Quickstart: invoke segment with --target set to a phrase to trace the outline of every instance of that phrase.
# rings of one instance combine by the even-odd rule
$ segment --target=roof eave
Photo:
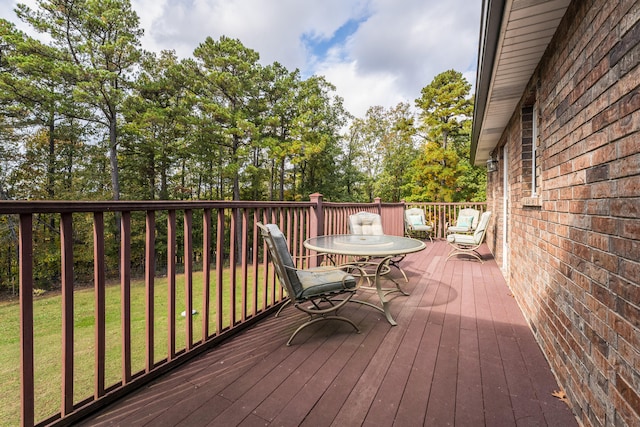
[[[488,160],[498,144],[533,75],[565,15],[571,0],[483,0],[476,82],[476,91],[471,146],[471,163],[480,166]]]
[[[472,131],[471,150],[471,163],[475,164],[476,158],[476,154],[482,122],[487,104],[491,80],[493,72],[497,48],[504,11],[505,0],[483,0],[482,9],[482,20],[480,28],[480,40],[478,52],[478,58],[476,80],[476,91]]]

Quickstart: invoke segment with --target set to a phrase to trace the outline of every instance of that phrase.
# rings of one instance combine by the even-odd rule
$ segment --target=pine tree
[[[471,196],[461,188],[465,181],[463,177],[477,173],[465,159],[468,155],[468,146],[470,142],[470,122],[472,118],[473,100],[469,93],[471,86],[459,71],[449,70],[436,76],[431,83],[422,89],[422,96],[416,100],[417,107],[421,110],[419,131],[424,141],[421,154],[412,166],[413,186],[409,200],[415,200],[441,202],[451,202],[462,201]]]

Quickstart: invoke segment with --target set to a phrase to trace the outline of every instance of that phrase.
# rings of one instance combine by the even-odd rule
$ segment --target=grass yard
[[[36,422],[48,418],[61,410],[61,344],[62,313],[61,294],[38,297],[34,299],[35,397]],[[0,425],[13,426],[20,424],[20,354],[19,304],[14,302],[0,304]],[[74,293],[74,403],[93,395],[94,379],[94,288],[78,289]],[[105,383],[107,387],[121,381],[121,308],[120,285],[106,287],[106,362]],[[145,369],[145,281],[131,281],[131,322],[132,374]],[[168,354],[167,343],[168,320],[167,303],[168,286],[166,278],[156,278],[154,289],[155,330],[154,337],[154,357],[156,362],[166,358]],[[185,309],[184,275],[176,276],[176,350],[185,349],[185,318],[180,315]],[[198,311],[193,320],[193,342],[201,341],[202,336],[202,321],[200,315],[203,304],[203,285],[202,272],[194,272],[193,277],[193,308]],[[223,328],[229,325],[230,290],[229,281],[229,271],[225,270],[223,281]],[[209,334],[215,332],[215,270],[211,275]],[[240,317],[242,288],[239,283],[236,287],[236,317]],[[247,312],[254,311],[252,283],[247,288]],[[259,288],[258,309],[262,309],[263,290]],[[268,304],[272,303],[272,282],[268,291]],[[258,283],[261,283],[262,269],[258,275]]]

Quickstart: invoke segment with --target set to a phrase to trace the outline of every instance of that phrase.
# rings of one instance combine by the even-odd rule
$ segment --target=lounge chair
[[[483,242],[484,240],[489,221],[491,217],[491,212],[489,211],[483,213],[473,234],[459,234],[455,233],[447,235],[447,241],[452,248],[446,260],[454,256],[461,255],[469,255],[477,259],[482,263],[483,263],[482,257],[477,250]]]
[[[472,208],[466,208],[460,210],[457,217],[455,225],[449,226],[449,223],[446,224],[446,234],[456,233],[461,234],[472,234],[476,229],[478,225],[480,215],[480,211]]]
[[[411,208],[404,211],[405,232],[406,236],[414,238],[418,237],[429,238],[430,241],[433,241],[432,236],[433,228],[434,230],[433,224],[428,225],[426,222],[425,215],[423,209],[417,208]]]
[[[286,291],[294,307],[309,315],[309,319],[295,330],[287,342],[288,347],[297,334],[303,329],[315,323],[326,320],[338,320],[350,324],[359,334],[360,330],[357,325],[350,319],[337,315],[337,311],[350,301],[355,294],[357,281],[353,275],[343,270],[340,266],[303,269],[296,268],[284,235],[276,224],[266,224],[258,223],[267,246],[280,283]],[[349,266],[350,270],[355,267]]]

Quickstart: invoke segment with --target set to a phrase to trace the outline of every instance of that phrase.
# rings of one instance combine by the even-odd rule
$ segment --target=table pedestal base
[[[369,302],[355,299],[351,299],[351,302],[354,302],[372,307],[385,314],[386,319],[392,326],[396,326],[397,322],[393,318],[390,312],[390,305],[386,298],[386,296],[392,293],[398,292],[405,296],[410,295],[405,291],[403,290],[398,282],[390,277],[386,277],[395,284],[395,288],[383,288],[381,283],[383,275],[386,275],[389,271],[389,263],[393,256],[387,256],[378,263],[374,279],[375,287],[367,286],[360,286],[359,289],[374,290],[377,292],[381,305],[377,305]]]

